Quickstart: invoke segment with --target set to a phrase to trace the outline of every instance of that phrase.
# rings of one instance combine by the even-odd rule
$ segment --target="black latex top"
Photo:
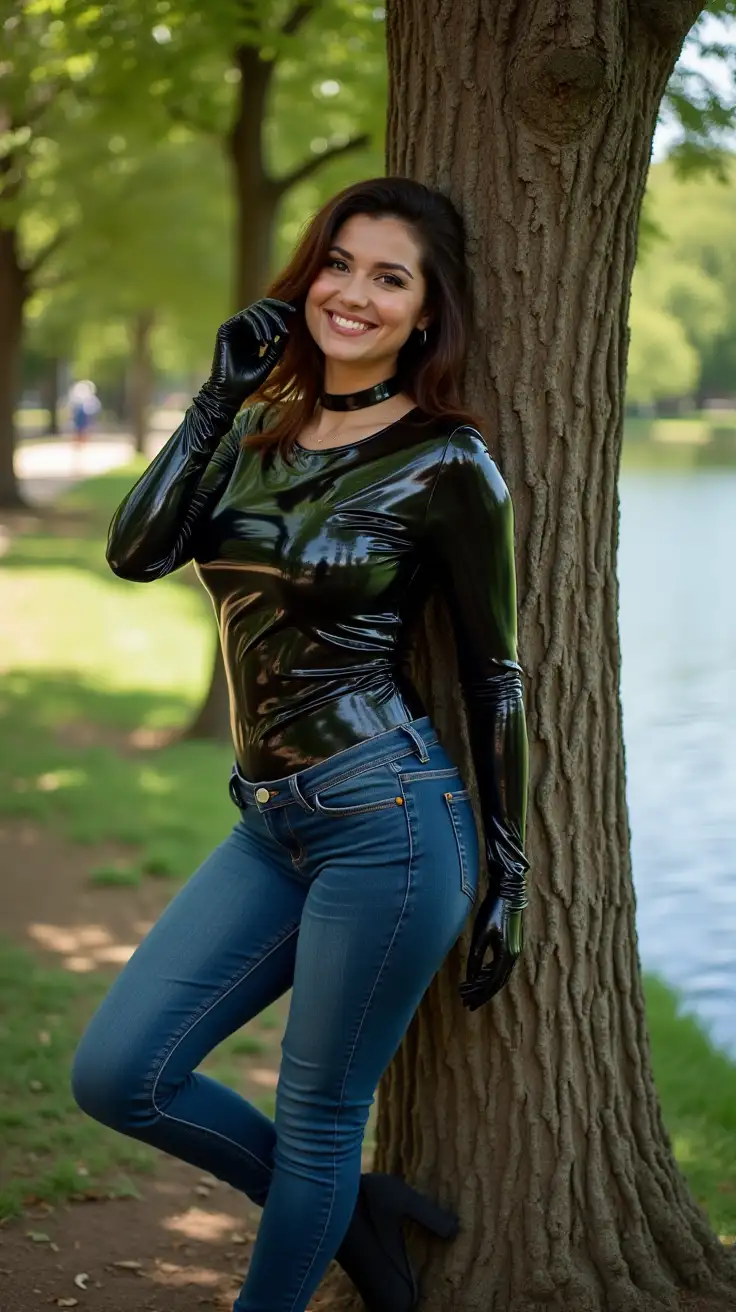
[[[348,446],[318,451],[297,448],[288,458],[241,447],[242,434],[263,419],[262,404],[243,410],[224,439],[202,442],[192,410],[118,508],[110,528],[107,559],[121,577],[142,582],[160,578],[192,560],[215,606],[229,684],[234,748],[243,774],[253,782],[279,778],[425,712],[402,667],[403,643],[409,621],[433,586],[443,589],[454,621],[487,841],[502,867],[523,858],[527,778],[527,739],[516,645],[516,594],[513,545],[513,510],[507,488],[478,431],[413,411],[379,433]]]

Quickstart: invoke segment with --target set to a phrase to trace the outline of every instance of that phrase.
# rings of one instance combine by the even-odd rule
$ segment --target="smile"
[[[375,328],[375,325],[341,316],[334,311],[326,311],[332,329],[342,335],[348,335],[355,336],[360,335]]]

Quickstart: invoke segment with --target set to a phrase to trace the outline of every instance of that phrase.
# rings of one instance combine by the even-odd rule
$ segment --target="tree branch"
[[[291,36],[295,34],[309,17],[315,12],[317,5],[314,0],[302,0],[302,3],[298,3],[287,18],[282,25],[280,30],[282,35]]]
[[[644,24],[660,39],[669,43],[683,40],[705,8],[705,4],[700,0],[634,0],[634,7]]]
[[[292,187],[312,176],[323,164],[349,153],[367,147],[371,140],[370,134],[365,133],[353,138],[341,145],[333,147],[322,153],[311,157],[300,164],[289,173],[278,178],[268,180],[280,196]]]
[[[219,143],[222,138],[222,133],[212,124],[207,124],[186,113],[181,106],[166,102],[166,112],[172,121],[200,134],[207,136]]]
[[[27,279],[35,281],[38,274],[60,247],[67,241],[74,229],[75,224],[64,227],[60,227],[54,235],[37,253],[29,263],[25,265],[24,272]]]

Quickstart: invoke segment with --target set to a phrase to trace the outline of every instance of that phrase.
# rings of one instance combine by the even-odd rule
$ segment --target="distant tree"
[[[206,8],[191,0],[171,4],[158,31],[160,58],[156,60],[158,95],[172,118],[222,146],[230,165],[234,202],[234,244],[233,309],[247,305],[262,296],[277,260],[298,231],[305,210],[357,176],[382,171],[385,87],[382,10],[361,0],[260,0],[232,5],[229,0],[216,0]],[[191,737],[229,737],[229,701],[219,645],[215,643],[211,679],[205,699],[188,732]],[[148,47],[139,53],[142,62],[151,56]]]
[[[700,359],[679,318],[673,313],[640,295],[633,295],[629,323],[631,337],[626,389],[626,399],[628,403],[650,404],[664,398],[691,396],[698,383],[700,372]]]
[[[100,327],[118,324],[126,339],[122,349],[128,356],[129,417],[138,449],[143,449],[156,366],[157,340],[162,329],[177,342],[179,373],[201,366],[211,357],[213,334],[229,306],[230,278],[229,241],[232,213],[225,163],[210,146],[183,127],[175,127],[159,144],[116,137],[117,168],[93,179],[91,187],[80,180],[77,195],[85,218],[53,261],[57,285],[34,296],[28,306],[29,342],[53,352],[65,341],[68,357],[83,354],[83,373],[95,373],[110,346],[108,336]]]
[[[669,160],[652,167],[647,194],[647,210],[656,231],[638,265],[634,279],[632,306],[653,307],[676,320],[680,332],[698,358],[698,371],[692,388],[704,395],[714,392],[736,393],[736,158],[724,151],[712,156],[713,170],[693,183]],[[632,334],[632,365],[639,374],[637,335],[635,327]],[[677,369],[673,362],[672,375],[677,378]]]

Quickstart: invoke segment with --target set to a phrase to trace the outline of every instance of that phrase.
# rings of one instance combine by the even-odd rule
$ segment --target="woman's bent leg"
[[[246,1281],[233,1312],[303,1312],[344,1238],[353,1213],[359,1186],[364,1130],[379,1079],[397,1049],[426,988],[461,931],[471,906],[458,875],[455,843],[447,815],[427,804],[420,824],[405,832],[403,847],[396,827],[383,825],[384,811],[361,819],[359,832],[343,819],[336,820],[337,850],[324,862],[309,890],[300,928],[292,996],[277,1093],[274,1171]]]
[[[290,858],[272,840],[259,816],[240,822],[183,887],[136,950],[91,1021],[76,1052],[71,1085],[79,1106],[95,1119],[212,1173],[263,1205],[271,1179],[275,1136],[274,1123],[238,1094],[203,1074],[193,1073],[205,1056],[219,1043],[287,991],[292,984],[297,936],[307,889],[290,874]]]

